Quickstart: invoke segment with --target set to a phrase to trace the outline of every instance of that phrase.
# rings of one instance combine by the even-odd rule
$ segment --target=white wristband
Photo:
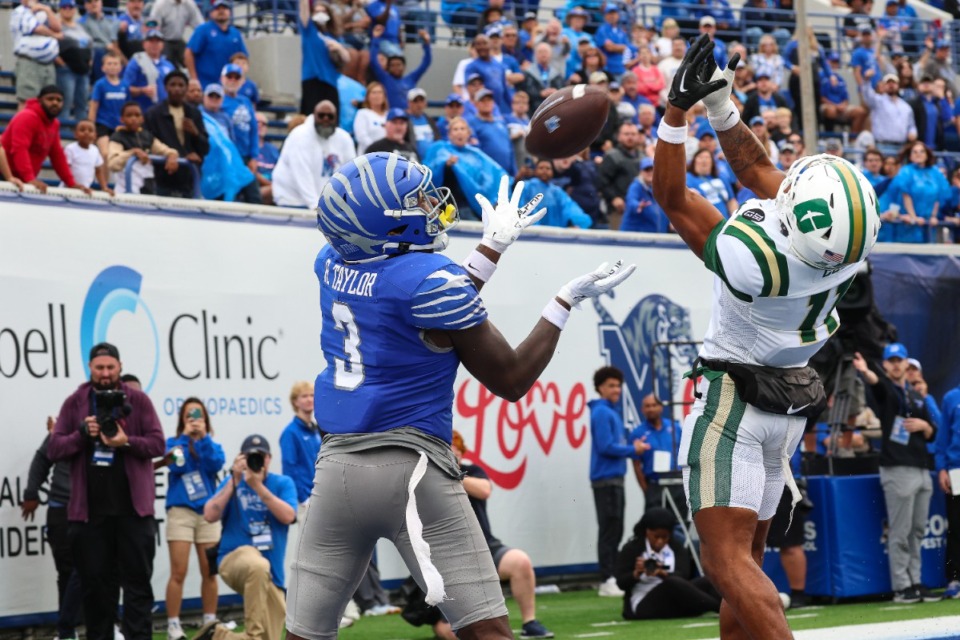
[[[732,101],[728,101],[726,105],[721,110],[715,114],[708,113],[708,120],[715,131],[720,132],[728,130],[735,126],[741,120],[739,111]]]
[[[497,264],[481,253],[478,250],[474,249],[463,262],[462,265],[467,272],[485,283],[489,281],[497,269]]]
[[[682,127],[674,127],[669,125],[662,119],[658,127],[658,140],[673,144],[685,144],[688,136],[688,127],[685,123]]]
[[[570,314],[570,310],[566,308],[554,298],[546,305],[542,313],[542,317],[562,331]]]

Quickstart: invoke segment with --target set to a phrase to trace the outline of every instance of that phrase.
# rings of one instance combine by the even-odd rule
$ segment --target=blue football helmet
[[[362,262],[381,259],[411,251],[444,250],[448,241],[446,232],[459,222],[459,213],[448,187],[437,188],[432,183],[432,171],[425,166],[393,153],[378,152],[363,155],[344,165],[334,174],[321,192],[317,210],[318,227],[343,259],[350,262]]]

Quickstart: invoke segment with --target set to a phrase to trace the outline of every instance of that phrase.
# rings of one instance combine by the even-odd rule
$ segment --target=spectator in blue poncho
[[[565,191],[551,182],[554,176],[554,169],[551,161],[547,159],[541,159],[536,164],[534,177],[525,182],[521,201],[528,201],[541,192],[544,196],[541,206],[547,210],[546,214],[537,224],[542,226],[590,228],[592,224],[592,220],[577,203],[573,201]]]
[[[470,127],[462,117],[455,117],[448,122],[448,141],[437,141],[429,148],[423,163],[432,170],[434,186],[449,188],[458,207],[462,220],[480,220],[479,208],[474,199],[474,194],[481,193],[491,202],[497,202],[499,181],[506,173],[495,161],[476,147],[468,144],[471,134]]]
[[[898,192],[901,202],[900,225],[894,230],[894,238],[896,242],[921,243],[930,241],[926,227],[938,224],[941,204],[950,198],[949,184],[936,164],[933,152],[923,142],[915,141],[900,153],[902,167],[890,187]]]
[[[640,174],[631,184],[627,193],[624,213],[619,230],[628,231],[659,233],[666,233],[669,229],[669,223],[662,209],[653,197],[652,185],[653,169],[653,159],[646,157],[641,160],[640,167]]]

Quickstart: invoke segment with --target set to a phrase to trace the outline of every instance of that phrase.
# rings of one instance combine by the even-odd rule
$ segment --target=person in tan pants
[[[244,601],[244,632],[234,632],[216,620],[202,626],[194,640],[280,640],[286,612],[284,591],[285,581],[284,559],[289,525],[296,520],[297,496],[293,481],[285,476],[268,472],[271,459],[269,443],[260,435],[251,435],[246,438],[228,476],[204,507],[204,518],[209,522],[223,521],[223,528],[218,559],[219,573],[224,582],[242,596]]]

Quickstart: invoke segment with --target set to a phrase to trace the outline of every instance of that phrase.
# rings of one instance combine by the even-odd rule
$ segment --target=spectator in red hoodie
[[[55,171],[66,186],[79,189],[89,194],[91,188],[76,184],[61,144],[59,129],[60,124],[57,118],[63,107],[63,93],[56,85],[48,85],[42,88],[37,98],[27,100],[24,108],[14,116],[0,138],[0,142],[7,156],[13,175],[25,183],[31,184],[44,193],[48,186],[38,177],[43,161],[49,157]]]

